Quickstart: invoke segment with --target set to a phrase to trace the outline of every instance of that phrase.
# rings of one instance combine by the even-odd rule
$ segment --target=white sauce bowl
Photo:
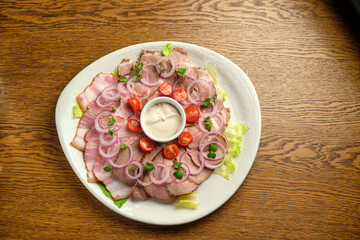
[[[153,99],[146,103],[144,107],[141,112],[140,118],[140,122],[143,132],[151,139],[157,142],[169,142],[177,138],[183,131],[185,127],[186,121],[186,115],[182,106],[175,100],[169,97],[159,97],[154,99]],[[154,105],[160,103],[168,103],[175,107],[178,111],[180,114],[181,120],[180,124],[179,129],[175,134],[170,137],[166,138],[158,138],[152,135],[147,129],[145,121],[145,116],[148,110]],[[164,131],[166,131],[166,128],[164,128]]]

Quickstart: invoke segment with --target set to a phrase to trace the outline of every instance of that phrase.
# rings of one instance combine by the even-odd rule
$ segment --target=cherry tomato
[[[178,140],[179,144],[183,146],[187,146],[188,145],[193,141],[193,137],[191,133],[189,132],[183,132],[179,135]]]
[[[184,88],[178,87],[180,88],[177,88],[173,90],[173,94],[172,95],[175,100],[179,102],[183,101],[187,98],[187,94]]]
[[[130,131],[137,132],[141,132],[142,130],[141,126],[139,121],[135,119],[128,119],[127,122],[127,127],[128,127]]]
[[[189,106],[184,109],[186,116],[186,121],[190,123],[194,123],[197,122],[200,116],[200,112],[199,111],[194,105],[191,105]]]
[[[154,149],[155,147],[155,142],[151,139],[147,137],[144,137],[140,139],[140,148],[144,151],[150,151]]]
[[[166,158],[171,160],[176,158],[179,152],[179,149],[177,145],[173,144],[170,144],[166,146],[163,151],[164,155]]]
[[[171,84],[167,82],[163,82],[160,86],[159,89],[161,93],[161,94],[166,95],[170,95],[172,92],[172,86]]]
[[[128,100],[128,103],[133,112],[137,112],[140,109],[141,103],[139,99],[134,97],[130,97]]]

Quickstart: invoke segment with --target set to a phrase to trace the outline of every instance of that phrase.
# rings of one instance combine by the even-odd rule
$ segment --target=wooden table
[[[17,1],[9,0],[0,2],[1,53],[0,72],[0,239],[7,239],[249,239],[355,239],[360,237],[360,87],[359,20],[346,3],[342,6],[334,1],[300,0],[269,1],[204,0],[196,1],[81,1]],[[256,160],[245,182],[229,201],[209,216],[192,223],[173,227],[153,226],[129,220],[111,211],[92,196],[75,175],[61,149],[55,127],[54,113],[57,100],[62,90],[79,71],[98,58],[117,49],[138,43],[159,40],[188,42],[209,48],[229,58],[247,73],[257,90],[262,112],[262,136]]]

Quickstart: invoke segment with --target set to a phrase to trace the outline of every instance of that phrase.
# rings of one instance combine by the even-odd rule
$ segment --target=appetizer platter
[[[61,145],[70,164],[82,182],[94,196],[112,210],[126,217],[147,223],[165,225],[180,224],[196,220],[210,213],[222,205],[240,186],[250,169],[255,157],[259,143],[261,128],[261,120],[259,102],[253,85],[244,72],[228,59],[208,49],[191,44],[176,42],[150,42],[127,47],[104,56],[81,71],[65,88],[59,98],[56,110],[56,124]]]

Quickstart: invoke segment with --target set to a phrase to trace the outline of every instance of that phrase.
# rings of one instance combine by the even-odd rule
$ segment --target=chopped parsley
[[[210,124],[206,123],[208,124],[205,124],[205,128],[209,131],[211,131],[211,128],[213,124],[212,123]]]
[[[161,69],[162,72],[165,72],[167,70],[165,69]]]
[[[128,146],[126,145],[120,145],[120,146],[123,150],[128,148]]]
[[[175,169],[179,169],[181,167],[182,163],[178,162],[175,162],[173,165]]]
[[[136,81],[140,81],[142,79],[142,75],[141,74],[136,77]]]
[[[210,144],[210,151],[214,152],[218,150],[218,147],[214,144]]]
[[[116,122],[115,118],[111,118],[110,120],[109,118],[108,125],[112,125],[112,124],[116,123]]]
[[[207,155],[208,159],[209,158],[215,159],[216,155],[214,152],[209,152]]]
[[[111,136],[116,135],[117,135],[115,131],[113,129],[109,129],[108,131]]]
[[[118,104],[120,107],[121,102],[121,98],[119,98],[118,100]]]
[[[210,105],[211,103],[211,99],[210,98],[206,98],[202,101],[204,102],[204,106],[206,107]]]
[[[135,168],[133,165],[131,169],[129,169],[128,173],[131,174],[131,173]]]
[[[187,76],[183,74],[186,72],[186,68],[179,68],[178,67],[177,72],[178,70],[177,75],[182,77],[186,77]]]
[[[152,163],[147,163],[147,164],[143,166],[144,170],[150,171],[153,170],[154,166],[154,164]]]
[[[113,106],[112,108],[112,112],[116,112],[116,110]]]
[[[204,121],[205,122],[211,122],[210,119],[209,115]]]
[[[180,179],[184,178],[183,177],[183,172],[179,169],[175,171],[173,175],[177,178]]]
[[[111,168],[109,166],[105,166],[103,169],[104,171],[109,172],[111,171]]]
[[[127,82],[129,80],[127,78],[123,76],[124,77],[122,77],[118,80],[121,82]]]

